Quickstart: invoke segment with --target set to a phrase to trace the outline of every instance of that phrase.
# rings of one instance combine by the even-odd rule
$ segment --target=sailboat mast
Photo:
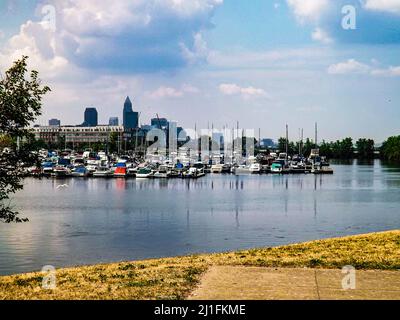
[[[302,127],[301,132],[301,142],[300,149],[301,147],[300,151],[301,149],[300,155],[303,155],[303,146],[304,134],[304,130]]]
[[[288,158],[288,149],[289,145],[288,132],[288,126],[286,123],[286,161]]]

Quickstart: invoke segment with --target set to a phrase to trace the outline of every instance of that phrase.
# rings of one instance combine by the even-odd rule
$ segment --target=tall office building
[[[138,128],[139,117],[138,112],[134,112],[132,108],[132,103],[130,100],[129,96],[128,96],[125,101],[124,105],[123,114],[123,125],[125,129],[125,130],[129,130],[133,129]]]
[[[118,117],[110,117],[109,122],[109,126],[119,126],[119,121]]]
[[[169,123],[167,119],[165,118],[155,118],[151,119],[151,124],[154,128],[161,129],[167,129],[169,125]]]
[[[49,122],[49,126],[59,126],[61,125],[61,121],[57,119],[50,119]]]
[[[84,121],[83,125],[85,126],[89,126],[89,127],[98,125],[98,113],[96,109],[97,108],[86,108],[84,115]]]

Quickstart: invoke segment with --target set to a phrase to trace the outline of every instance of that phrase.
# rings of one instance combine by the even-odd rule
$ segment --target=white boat
[[[98,178],[108,178],[113,176],[114,175],[114,171],[107,167],[100,167],[95,171],[93,173],[93,177]]]
[[[254,163],[250,165],[249,169],[250,173],[254,174],[258,174],[261,173],[261,165],[258,163]]]
[[[160,166],[158,170],[154,173],[154,178],[169,178],[171,173],[167,166]]]
[[[40,176],[42,172],[43,171],[39,168],[35,166],[28,168],[28,175],[33,176]]]
[[[98,168],[98,166],[94,165],[87,165],[86,167],[89,172],[89,173],[93,174]]]
[[[127,170],[127,174],[128,176],[135,177],[137,173],[138,169],[137,167],[131,166],[132,167],[128,167]]]
[[[237,175],[242,174],[248,174],[252,173],[250,171],[250,166],[246,165],[241,165],[234,167],[233,172],[233,173]]]
[[[281,174],[283,171],[283,165],[282,163],[278,161],[274,161],[271,165],[270,172],[273,174]]]
[[[56,166],[51,174],[52,177],[61,178],[63,178],[71,175],[71,171],[65,167],[63,166]]]
[[[43,170],[43,175],[45,175],[50,176],[53,172],[53,166],[45,166],[47,167],[43,167],[42,172]]]
[[[224,168],[223,165],[224,164],[215,164],[211,166],[211,173],[222,173]]]
[[[149,178],[153,176],[153,171],[151,169],[147,168],[141,168],[137,171],[136,176],[136,178],[142,179],[143,178]]]
[[[205,176],[204,169],[199,169],[195,167],[190,167],[187,171],[183,172],[182,177],[185,178],[199,178]]]
[[[323,157],[322,156],[320,162],[317,162],[312,165],[311,173],[316,174],[332,174],[334,173],[332,168],[330,166],[329,162]]]
[[[87,159],[87,162],[86,167],[90,174],[94,173],[100,165],[100,162],[96,160],[89,159],[88,161]]]

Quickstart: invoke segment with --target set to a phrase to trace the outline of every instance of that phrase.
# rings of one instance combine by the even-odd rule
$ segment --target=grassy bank
[[[231,265],[285,267],[330,268],[340,268],[346,265],[351,265],[359,269],[382,269],[389,270],[400,269],[400,230],[356,236],[323,240],[272,248],[265,248],[226,253],[207,255],[199,255],[162,259],[108,264],[62,269],[57,270],[57,287],[54,291],[41,289],[42,273],[37,273],[0,277],[0,299],[184,299],[199,281],[202,274],[212,265]]]

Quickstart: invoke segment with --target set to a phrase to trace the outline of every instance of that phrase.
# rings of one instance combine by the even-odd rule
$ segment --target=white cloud
[[[376,11],[389,12],[397,14],[400,14],[400,1],[398,0],[366,0],[363,6],[367,9]]]
[[[149,92],[148,96],[153,99],[172,98],[178,98],[183,97],[183,92],[174,88],[162,86],[153,92]]]
[[[287,5],[291,8],[298,19],[302,22],[306,20],[318,20],[320,16],[329,6],[329,0],[287,0]]]
[[[3,39],[5,37],[5,33],[0,29],[0,39]]]
[[[194,41],[193,48],[194,49],[189,49],[183,42],[179,43],[182,50],[182,53],[185,58],[188,62],[192,64],[196,63],[200,61],[206,61],[208,60],[209,52],[207,45],[207,44],[203,39],[201,33],[198,33],[193,36]]]
[[[329,44],[333,43],[333,39],[329,36],[327,32],[322,29],[318,27],[317,27],[312,34],[312,39],[316,41],[319,41],[325,44]]]
[[[189,84],[183,84],[180,89],[172,88],[174,87],[161,86],[157,89],[154,91],[150,92],[146,92],[146,96],[152,99],[176,98],[181,98],[185,96],[187,94],[195,94],[201,92],[198,88],[193,86]]]
[[[14,57],[22,52],[28,52],[44,65],[51,65],[58,61],[66,61],[83,69],[92,69],[111,70],[125,73],[130,71],[153,72],[180,68],[186,65],[206,61],[208,56],[207,44],[202,37],[201,32],[213,26],[210,21],[215,8],[222,4],[223,0],[120,0],[113,3],[112,8],[107,1],[88,0],[84,1],[72,0],[54,0],[50,2],[56,6],[57,17],[55,33],[49,28],[47,23],[28,21],[21,26],[19,34],[15,35],[0,51],[0,55]]]
[[[317,26],[313,32],[312,31],[311,38],[316,41],[319,41],[325,44],[329,44],[333,42],[333,40],[326,31],[318,26],[319,25],[323,15],[328,12],[333,11],[332,7],[332,3],[327,0],[286,0],[289,7],[293,12],[299,22],[302,24],[310,22]]]
[[[336,64],[334,64],[328,67],[328,74],[365,74],[375,76],[386,76],[395,77],[400,76],[400,66],[391,66],[387,68],[379,68],[375,66],[379,64],[379,62],[373,59],[372,61],[372,65],[365,64],[358,61],[354,59],[350,59],[345,62],[341,62]]]
[[[244,69],[248,68],[250,69],[259,68],[278,69],[283,70],[306,65],[308,66],[314,64],[316,61],[320,61],[332,55],[332,51],[325,47],[317,48],[305,47],[307,48],[287,49],[281,49],[262,51],[254,51],[232,50],[228,52],[212,51],[209,56],[208,61],[210,65],[214,67],[230,69],[235,68]]]
[[[266,97],[267,95],[266,91],[262,89],[253,87],[252,86],[248,87],[241,87],[236,84],[220,84],[219,86],[219,90],[222,94],[231,96],[234,95],[240,95],[245,98],[254,97]]]
[[[192,94],[198,93],[201,91],[196,87],[189,84],[184,84],[182,87],[182,91],[186,93],[194,93]]]
[[[354,59],[350,59],[345,62],[339,62],[341,63],[334,64],[328,67],[328,73],[331,74],[348,74],[352,73],[363,74],[368,73],[370,72],[370,68],[368,65],[361,63]]]
[[[184,102],[184,97],[190,98],[201,91],[189,83],[178,85],[171,76],[179,68],[207,60],[209,54],[207,45],[202,36],[203,31],[213,27],[211,20],[214,10],[224,2],[220,0],[118,0],[112,6],[106,1],[49,0],[50,5],[55,5],[57,14],[56,31],[52,30],[44,21],[25,21],[14,36],[5,40],[0,49],[0,68],[2,72],[10,67],[12,63],[23,55],[29,55],[29,68],[38,70],[43,83],[51,87],[52,91],[45,99],[44,117],[59,117],[73,124],[76,118],[81,118],[81,108],[85,105],[95,105],[105,117],[119,114],[120,97],[124,97],[128,94],[144,101],[148,98],[159,99],[158,104],[162,104],[161,99],[177,99]],[[151,92],[145,91],[154,86],[153,81],[169,83]],[[39,5],[35,13],[41,15],[41,9]]]
[[[69,62],[60,52],[56,50],[56,40],[52,31],[44,24],[36,22],[28,21],[20,27],[20,32],[16,35],[10,38],[6,44],[0,52],[0,68],[4,69],[9,67],[13,61],[20,59],[22,55],[26,55],[30,58],[29,63],[31,67],[37,69],[48,78],[56,77],[60,71],[65,71],[69,68],[70,72]]]
[[[390,66],[389,68],[383,69],[375,69],[371,71],[371,74],[375,76],[384,76],[395,77],[400,76],[400,66]]]
[[[68,1],[62,0],[55,1],[62,9],[61,17],[63,25],[74,34],[87,35],[113,35],[118,34],[124,31],[134,31],[147,33],[146,27],[154,28],[151,32],[155,32],[155,26],[162,24],[167,23],[164,27],[168,27],[168,23],[182,21],[199,20],[198,22],[205,25],[207,18],[214,9],[216,7],[222,4],[223,0],[119,0],[114,2],[111,9],[109,2],[105,1],[91,0],[70,0]],[[167,29],[157,31],[164,33]]]

